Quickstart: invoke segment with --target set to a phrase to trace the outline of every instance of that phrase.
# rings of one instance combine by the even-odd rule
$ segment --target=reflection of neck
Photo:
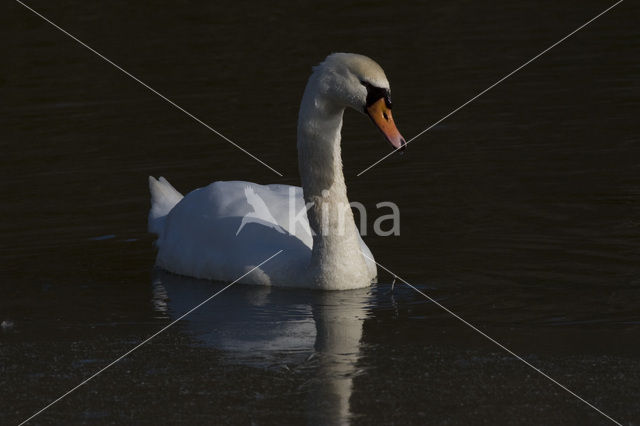
[[[339,424],[347,423],[351,414],[350,405],[350,399],[353,392],[353,377],[360,352],[360,341],[362,337],[364,319],[366,315],[364,302],[369,296],[355,289],[355,293],[344,298],[335,292],[323,292],[318,303],[313,305],[313,315],[316,326],[316,334],[315,349],[319,359],[317,378],[309,396],[312,407],[310,423]]]
[[[299,113],[298,130],[298,160],[305,202],[311,204],[308,213],[309,224],[314,234],[311,266],[319,276],[334,275],[340,271],[360,273],[367,270],[364,261],[359,255],[360,262],[354,262],[351,253],[359,253],[360,246],[352,211],[349,205],[342,167],[340,143],[344,108],[322,94],[319,89],[321,77],[321,72],[316,71],[311,77],[306,87]],[[343,264],[351,258],[352,264]],[[356,276],[343,278],[352,279]]]

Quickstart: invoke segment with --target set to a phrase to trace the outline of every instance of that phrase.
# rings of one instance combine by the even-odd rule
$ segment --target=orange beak
[[[401,135],[395,124],[392,116],[391,109],[387,104],[385,98],[381,98],[365,108],[367,114],[382,133],[395,149],[403,152],[406,146],[406,141]]]

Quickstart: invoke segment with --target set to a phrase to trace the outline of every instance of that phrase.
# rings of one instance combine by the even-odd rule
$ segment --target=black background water
[[[0,19],[5,49],[0,77],[2,201],[2,269],[0,319],[8,324],[0,334],[0,423],[18,423],[167,323],[169,316],[153,304],[153,238],[146,234],[147,175],[163,175],[184,192],[215,180],[243,179],[263,183],[298,184],[295,137],[298,104],[311,68],[333,50],[367,54],[382,64],[393,87],[394,116],[405,137],[410,138],[610,5],[606,2],[509,2],[490,4],[467,1],[396,4],[388,2],[257,4],[230,2],[33,2],[28,4],[283,173],[281,179],[13,1],[3,3]],[[350,199],[363,202],[371,212],[369,230],[379,201],[393,200],[401,208],[401,236],[365,238],[377,260],[484,330],[623,423],[640,420],[640,308],[640,153],[638,119],[640,112],[638,4],[627,1],[412,143],[405,156],[394,156],[357,178],[356,174],[389,151],[367,119],[349,110],[344,117],[343,156]],[[474,423],[599,424],[604,418],[405,287],[391,300],[384,273],[367,304],[359,366],[354,376],[350,418],[354,422]],[[197,332],[177,326],[36,419],[42,423],[185,421],[273,422],[319,419],[309,414],[307,382],[315,380],[313,365],[295,374],[276,368],[223,361],[223,349],[197,343]],[[226,303],[223,294],[206,309]]]

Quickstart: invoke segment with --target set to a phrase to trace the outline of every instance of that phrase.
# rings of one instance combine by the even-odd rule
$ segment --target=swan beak
[[[387,103],[384,97],[383,97],[365,108],[367,114],[385,137],[397,151],[404,151],[406,146],[406,141],[401,135],[394,122],[392,115],[390,106]]]

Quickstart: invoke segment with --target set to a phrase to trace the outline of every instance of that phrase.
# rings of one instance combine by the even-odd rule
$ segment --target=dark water
[[[5,49],[0,73],[2,278],[0,291],[0,424],[17,424],[222,287],[153,271],[153,239],[145,231],[149,201],[145,177],[164,175],[182,192],[218,180],[241,179],[265,183],[298,184],[295,144],[297,107],[311,66],[333,51],[353,51],[373,56],[385,69],[393,87],[394,115],[404,136],[411,137],[607,7],[609,2],[508,2],[492,4],[464,1],[398,5],[388,2],[263,5],[228,2],[36,2],[28,4],[285,174],[281,179],[17,4],[5,1],[0,17]],[[374,210],[378,201],[393,200],[402,209],[400,237],[366,237],[376,259],[625,425],[640,423],[640,138],[640,35],[637,3],[627,1],[411,144],[405,156],[393,157],[358,178],[356,174],[386,153],[386,145],[365,118],[349,111],[344,118],[343,153],[350,196]],[[187,423],[607,424],[608,420],[402,284],[390,294],[390,277],[381,273],[380,283],[368,290],[330,294],[235,286],[33,420],[34,424],[114,423],[118,424]]]

